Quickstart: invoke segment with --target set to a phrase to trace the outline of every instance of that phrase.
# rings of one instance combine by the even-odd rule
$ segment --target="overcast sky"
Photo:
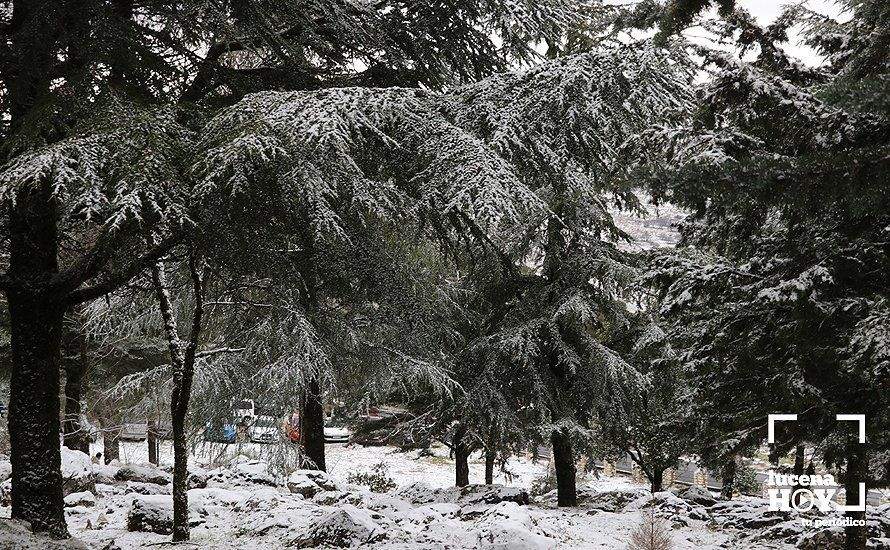
[[[737,0],[736,4],[746,9],[756,17],[762,25],[769,24],[782,12],[783,6],[792,2],[769,0]],[[812,65],[820,64],[822,59],[818,56],[811,49],[797,45],[797,38],[793,32],[790,35],[791,42],[785,50],[805,63]],[[809,0],[805,3],[810,9],[827,15],[838,16],[840,10],[837,2],[826,0]]]

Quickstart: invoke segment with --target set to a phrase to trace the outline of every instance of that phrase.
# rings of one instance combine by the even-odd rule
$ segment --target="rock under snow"
[[[791,513],[769,510],[768,503],[765,499],[749,499],[740,501],[738,500],[719,502],[708,509],[714,524],[724,527],[730,527],[750,529],[761,529],[780,524],[791,518]]]
[[[351,505],[344,505],[343,507],[327,514],[312,524],[304,534],[292,541],[292,545],[302,548],[307,548],[321,546],[348,547],[374,543],[386,539],[386,532],[372,518],[370,514]]]
[[[82,506],[91,507],[96,505],[96,498],[94,494],[85,490],[84,492],[72,493],[68,495],[63,499],[66,507]]]
[[[148,483],[160,485],[166,485],[172,482],[172,476],[154,465],[127,465],[118,469],[114,477],[119,481],[129,481],[141,483]]]
[[[489,505],[505,502],[514,502],[521,505],[528,505],[530,496],[526,490],[515,487],[508,487],[501,485],[468,485],[464,487],[432,488],[424,483],[417,482],[408,485],[397,491],[395,495],[416,505],[426,504],[435,502],[456,503],[467,507],[484,504]]]
[[[318,470],[296,470],[288,476],[287,486],[291,493],[301,494],[306,498],[311,498],[323,491],[337,491],[336,485],[325,472]]]
[[[629,503],[647,494],[643,489],[635,489],[633,490],[615,490],[599,492],[593,492],[585,491],[583,501],[586,507],[607,512],[617,512],[621,510]]]
[[[477,527],[475,531],[479,548],[504,550],[535,549],[549,549],[555,546],[556,541],[537,532],[536,526],[528,511],[515,502],[503,501],[488,509],[476,522]]]
[[[147,483],[135,481],[127,481],[124,492],[145,495],[157,495],[172,494],[172,484],[165,484]]]
[[[93,465],[90,458],[87,454],[80,451],[72,450],[62,446],[61,449],[61,471],[63,482],[63,494],[68,494],[86,491],[94,491],[95,487],[96,477],[93,470]]]
[[[717,503],[717,500],[708,489],[696,485],[692,485],[678,495],[679,497],[687,501],[700,505],[708,507]]]
[[[0,456],[0,481],[4,481],[10,478],[12,469],[11,464],[9,460],[6,456]]]
[[[127,519],[127,527],[128,531],[154,532],[160,534],[172,534],[173,522],[173,510],[172,495],[139,495],[134,497]],[[190,503],[189,508],[189,524],[193,526],[198,525],[203,522],[203,517],[206,513],[201,505]]]

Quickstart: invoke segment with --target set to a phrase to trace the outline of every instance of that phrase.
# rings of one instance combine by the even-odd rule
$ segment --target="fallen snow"
[[[482,460],[475,456],[471,464],[471,487],[453,488],[453,463],[441,447],[428,456],[398,452],[391,448],[328,446],[329,474],[298,469],[285,476],[260,458],[263,449],[242,447],[223,454],[196,452],[191,461],[190,518],[193,542],[198,548],[275,550],[296,547],[345,546],[415,550],[426,548],[535,549],[625,549],[631,532],[650,509],[669,522],[676,550],[731,548],[769,549],[818,548],[836,534],[802,527],[799,518],[767,512],[764,499],[747,498],[725,503],[701,489],[650,494],[646,488],[623,477],[584,478],[577,508],[557,508],[553,493],[534,497],[527,493],[533,479],[547,472],[547,464],[519,456],[508,464],[513,476],[500,475],[501,485],[482,486]],[[109,466],[87,465],[79,455],[67,458],[84,479],[100,479],[90,491],[68,495],[66,513],[70,530],[76,540],[63,547],[33,536],[15,522],[0,519],[0,548],[84,548],[130,550],[169,542],[172,508],[168,479],[169,451],[163,450],[160,468],[142,464]],[[347,482],[350,472],[368,471],[382,461],[398,487],[384,494]],[[874,543],[890,542],[890,525],[890,507],[884,506],[869,513]],[[141,461],[138,444],[127,444],[132,457]],[[0,516],[8,517],[10,508],[0,508]]]

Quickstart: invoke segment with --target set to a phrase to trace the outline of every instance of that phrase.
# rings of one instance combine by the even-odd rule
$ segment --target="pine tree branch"
[[[182,232],[176,232],[155,244],[144,254],[120,270],[112,273],[102,282],[92,286],[77,289],[69,293],[64,301],[68,305],[73,305],[95,299],[115,290],[126,283],[145,269],[153,265],[160,259],[168,254],[172,248],[181,242],[184,236]]]

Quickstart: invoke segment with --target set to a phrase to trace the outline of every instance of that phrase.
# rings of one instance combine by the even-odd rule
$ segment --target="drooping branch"
[[[65,301],[69,306],[95,299],[115,290],[125,284],[139,273],[152,266],[169,253],[175,246],[181,242],[184,236],[182,232],[175,232],[152,246],[148,251],[118,271],[112,273],[103,281],[95,285],[74,290],[68,294]]]

